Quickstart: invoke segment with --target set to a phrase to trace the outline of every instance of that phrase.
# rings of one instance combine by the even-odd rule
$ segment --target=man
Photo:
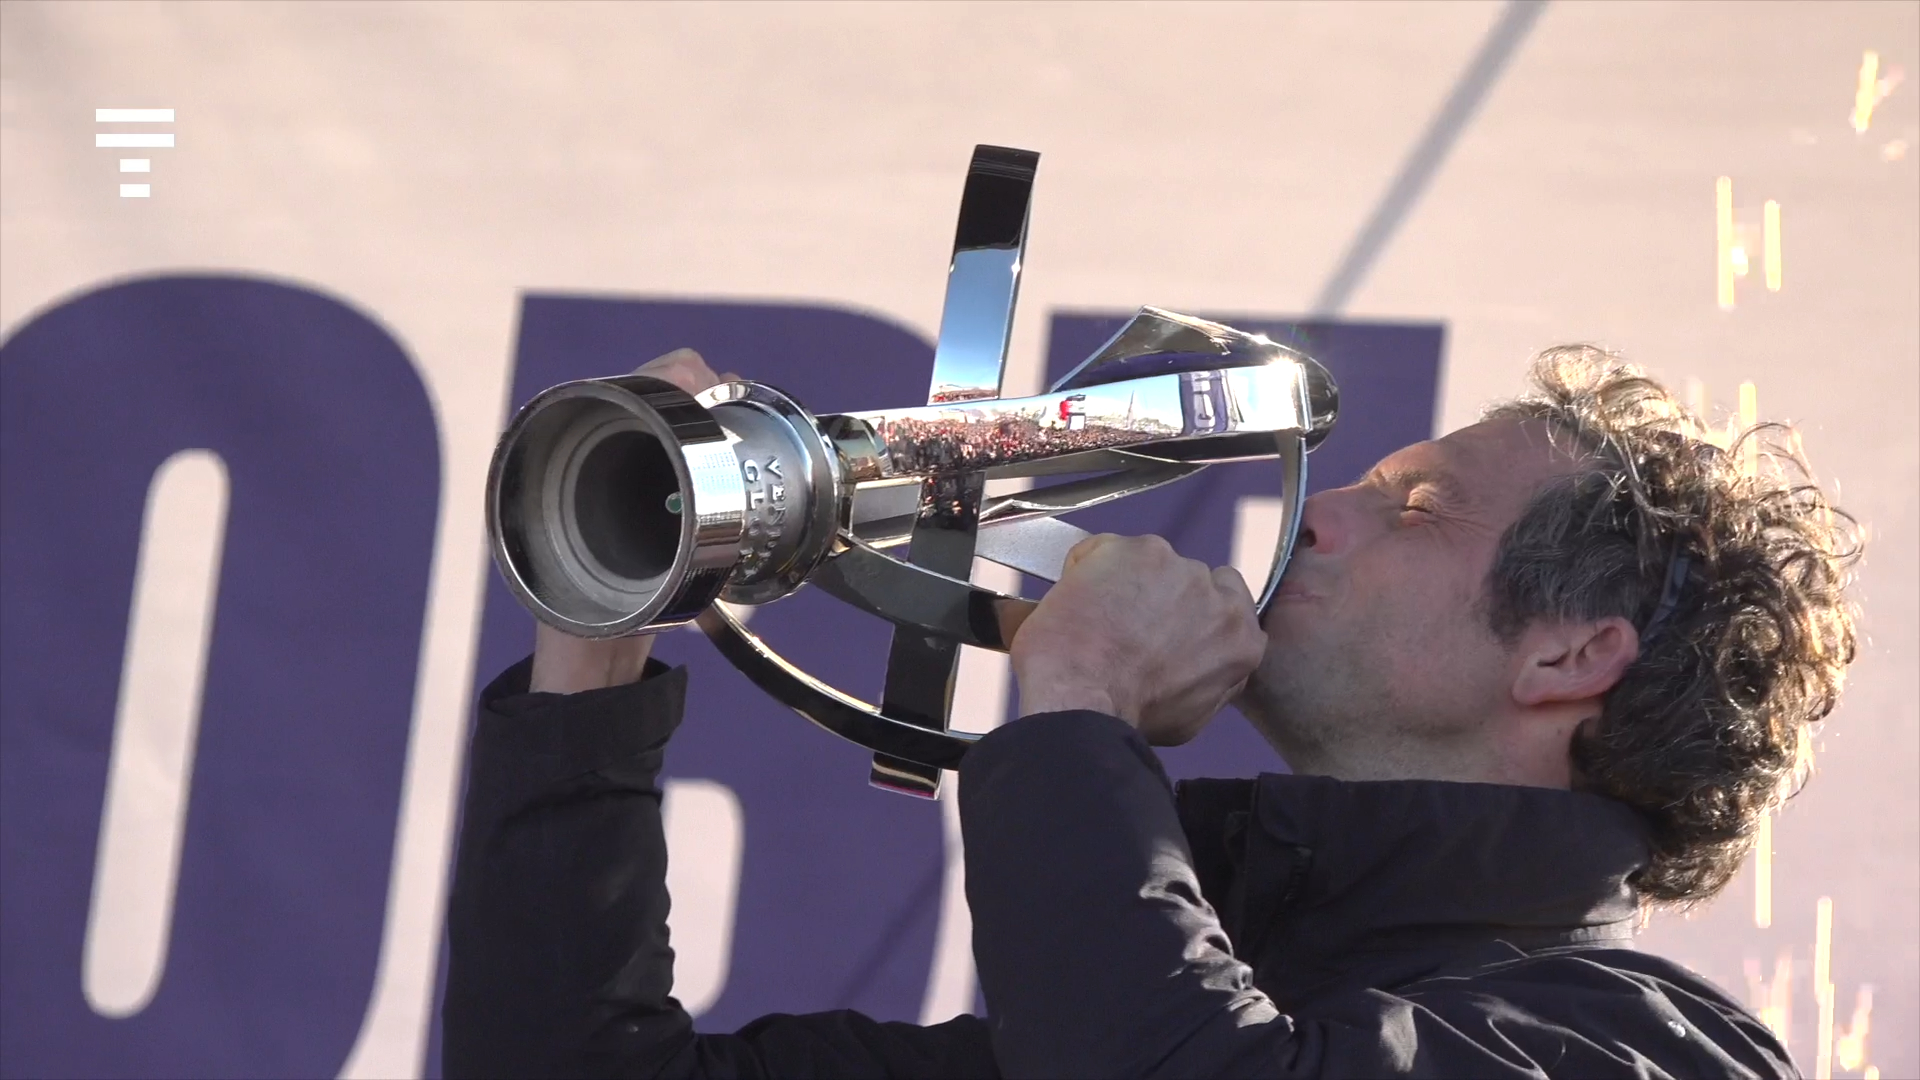
[[[695,1034],[672,989],[657,775],[684,698],[684,673],[648,661],[649,638],[585,643],[541,627],[533,657],[495,680],[482,699],[451,906],[444,1051],[448,1075],[793,1076],[1763,1077],[1798,1075],[1780,1043],[1735,1001],[1680,967],[1630,947],[1643,907],[1699,903],[1723,888],[1752,844],[1758,822],[1809,765],[1811,727],[1833,708],[1855,641],[1845,588],[1855,534],[1787,451],[1762,453],[1765,430],[1722,452],[1661,387],[1595,349],[1568,346],[1536,360],[1532,394],[1453,434],[1396,451],[1355,484],[1307,500],[1297,552],[1263,627],[1241,577],[1180,558],[1156,537],[1085,540],[1011,643],[1021,717],[980,740],[959,775],[975,956],[989,1015],[923,1028],[842,1013],[767,1017],[734,1034]],[[1168,785],[1149,746],[1184,743],[1235,699],[1295,774]],[[695,391],[716,377],[684,349],[642,369]]]

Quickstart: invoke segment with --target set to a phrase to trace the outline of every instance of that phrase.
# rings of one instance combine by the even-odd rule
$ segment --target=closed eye
[[[1364,485],[1372,486],[1391,497],[1397,496],[1401,502],[1400,512],[1439,516],[1444,508],[1456,506],[1463,498],[1457,483],[1450,475],[1433,470],[1412,468],[1385,470],[1377,466],[1360,481]]]

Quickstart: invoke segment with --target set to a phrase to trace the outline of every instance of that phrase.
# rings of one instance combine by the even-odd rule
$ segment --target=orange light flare
[[[1864,134],[1870,125],[1872,113],[1880,98],[1878,73],[1879,63],[1878,53],[1868,49],[1863,55],[1857,78],[1855,100],[1851,123],[1857,134]]]
[[[1731,310],[1736,304],[1736,283],[1761,269],[1768,291],[1780,292],[1783,277],[1783,260],[1781,238],[1781,206],[1776,200],[1766,200],[1762,206],[1760,223],[1736,219],[1731,177],[1721,176],[1715,182],[1716,298],[1721,310]]]
[[[1859,1071],[1865,1066],[1873,995],[1873,987],[1864,984],[1857,992],[1855,1006],[1847,1028],[1837,1034],[1835,1045],[1835,1056],[1840,1067],[1847,1071]]]
[[[1790,1045],[1792,962],[1789,951],[1783,950],[1778,954],[1771,980],[1762,978],[1760,961],[1749,957],[1744,965],[1749,994],[1749,1005],[1761,1021],[1776,1037],[1784,1048]]]
[[[1900,67],[1889,67],[1885,76],[1880,75],[1880,56],[1875,50],[1865,50],[1857,77],[1851,124],[1857,134],[1864,134],[1870,126],[1873,113],[1878,104],[1887,98],[1903,79],[1904,73]]]

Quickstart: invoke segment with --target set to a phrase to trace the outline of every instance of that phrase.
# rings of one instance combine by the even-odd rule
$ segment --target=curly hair
[[[1855,651],[1855,612],[1846,592],[1863,537],[1854,519],[1834,507],[1812,476],[1791,426],[1765,423],[1730,435],[1724,445],[1662,385],[1600,348],[1577,345],[1552,348],[1535,358],[1528,395],[1488,409],[1486,420],[1544,420],[1582,465],[1542,487],[1502,538],[1489,575],[1485,615],[1494,634],[1511,643],[1535,619],[1625,617],[1641,631],[1640,653],[1603,701],[1600,717],[1575,735],[1571,752],[1578,786],[1634,807],[1648,825],[1652,857],[1634,883],[1647,904],[1686,908],[1723,889],[1752,847],[1762,817],[1800,786],[1812,767],[1812,728],[1833,710]]]

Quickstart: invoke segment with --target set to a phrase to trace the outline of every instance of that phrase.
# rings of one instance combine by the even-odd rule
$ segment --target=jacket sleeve
[[[447,1077],[570,1076],[668,1077],[952,1077],[997,1075],[983,1022],[967,1015],[934,1027],[879,1022],[853,1012],[768,1016],[733,1034],[695,1034],[690,1016],[671,995],[672,957],[667,928],[666,852],[658,777],[669,738],[680,722],[687,675],[654,662],[639,683],[572,695],[528,694],[529,661],[521,661],[483,691],[473,740],[448,918],[449,956],[443,1014],[443,1064]]]
[[[975,953],[996,1059],[1007,1077],[1477,1077],[1728,1075],[1792,1075],[1791,1065],[1751,1070],[1722,1055],[1708,1029],[1725,1024],[1710,1016],[1658,1017],[1648,995],[1599,969],[1581,986],[1574,962],[1549,970],[1516,953],[1513,971],[1427,980],[1394,993],[1372,990],[1341,993],[1287,1016],[1256,987],[1201,893],[1171,790],[1156,757],[1138,734],[1117,718],[1069,711],[1027,717],[988,734],[968,752],[961,770],[961,814]]]

